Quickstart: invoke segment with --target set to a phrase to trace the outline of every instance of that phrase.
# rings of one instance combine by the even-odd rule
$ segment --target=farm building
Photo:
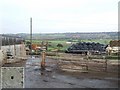
[[[111,41],[110,41],[109,45],[110,43],[110,47],[120,47],[120,40],[113,40]]]
[[[106,50],[109,55],[112,54],[120,54],[120,40],[112,40],[111,42],[110,40],[108,47],[107,46]]]

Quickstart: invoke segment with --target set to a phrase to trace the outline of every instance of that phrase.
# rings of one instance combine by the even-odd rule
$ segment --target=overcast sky
[[[120,0],[0,0],[0,33],[29,33],[30,28],[29,27],[30,21],[30,17],[32,17],[33,21],[33,32],[36,33],[54,33],[73,32],[101,32],[118,31],[118,1]]]

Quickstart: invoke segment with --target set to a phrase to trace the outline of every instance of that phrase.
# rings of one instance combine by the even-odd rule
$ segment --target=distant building
[[[106,50],[108,54],[109,55],[113,53],[120,54],[120,40],[114,40],[110,41],[110,42],[107,48],[106,49]]]
[[[72,42],[66,42],[66,44],[72,44]]]

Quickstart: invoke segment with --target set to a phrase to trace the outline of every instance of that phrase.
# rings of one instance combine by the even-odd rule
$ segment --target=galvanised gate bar
[[[0,35],[2,40],[2,46],[11,45],[18,44],[22,44],[20,43],[26,41],[22,38],[17,36],[3,35]]]

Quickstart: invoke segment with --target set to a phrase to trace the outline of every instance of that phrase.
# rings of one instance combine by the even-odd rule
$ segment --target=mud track
[[[25,67],[25,88],[117,88],[118,86],[118,80],[120,80],[120,78],[118,78],[118,75],[114,73],[100,72],[90,72],[86,73],[74,72],[69,72],[61,71],[58,66],[58,60],[52,59],[47,58],[46,61],[46,70],[41,70],[40,66],[41,58],[36,57],[29,57],[27,61],[15,63],[13,64],[6,64],[3,66],[8,67]]]

